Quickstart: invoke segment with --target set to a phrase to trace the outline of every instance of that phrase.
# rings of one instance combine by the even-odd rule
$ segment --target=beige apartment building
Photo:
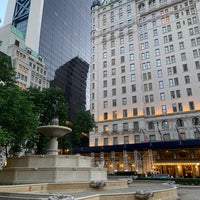
[[[39,89],[41,90],[44,88],[48,88],[49,86],[49,82],[47,79],[47,68],[45,64],[44,60],[38,53],[34,51],[30,48],[25,45],[25,37],[22,32],[21,32],[16,28],[10,24],[7,25],[0,28],[0,36],[1,40],[0,51],[6,54],[11,57],[12,65],[15,69],[16,73],[16,80],[17,84],[20,88],[25,89],[30,87],[34,87]]]
[[[91,34],[91,112],[97,124],[95,130],[90,133],[90,147],[77,149],[75,151],[83,154],[91,152],[95,164],[103,163],[108,169],[109,173],[120,171],[136,171],[147,174],[148,172],[165,173],[175,176],[200,176],[200,56],[200,0],[107,0],[101,1],[95,0],[91,8],[92,29]]]

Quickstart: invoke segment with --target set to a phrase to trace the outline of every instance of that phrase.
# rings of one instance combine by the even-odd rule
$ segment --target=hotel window
[[[127,109],[123,110],[123,118],[127,118],[127,110],[125,110]]]
[[[116,79],[114,77],[112,80],[112,85],[116,85]]]
[[[187,96],[192,96],[192,89],[190,88],[186,88]]]
[[[140,143],[140,135],[134,135],[134,139],[135,143]]]
[[[129,5],[131,4],[127,5],[127,10],[131,10],[131,5]]]
[[[95,139],[95,146],[98,146],[98,139]]]
[[[194,103],[195,102],[191,101],[189,103],[189,109],[191,110],[195,110]]]
[[[115,41],[113,39],[111,42],[111,47],[115,47]]]
[[[197,73],[197,78],[199,82],[200,80],[200,73]]]
[[[116,88],[112,89],[112,96],[115,96],[116,94]]]
[[[191,39],[191,45],[192,47],[196,46],[196,40],[195,39]]]
[[[103,54],[103,58],[106,59],[107,57],[107,52],[104,52]]]
[[[129,51],[133,51],[134,49],[134,48],[133,44],[129,44]]]
[[[108,113],[104,113],[104,120],[107,120],[108,118]]]
[[[125,73],[125,66],[121,66],[121,73]]]
[[[129,35],[129,42],[133,41],[133,35]]]
[[[162,114],[167,114],[167,109],[166,105],[162,105],[161,107],[162,111]]]
[[[157,73],[158,78],[162,77],[163,76],[162,71],[163,70],[158,70]]]
[[[136,79],[135,74],[131,74],[131,81],[135,81]]]
[[[157,36],[158,34],[158,33],[157,29],[154,29],[153,32],[153,36]]]
[[[109,128],[108,130],[108,125],[104,125],[103,128],[103,132],[108,132]]]
[[[108,108],[108,101],[104,101],[104,108]]]
[[[132,103],[137,103],[137,96],[132,96]]]
[[[190,79],[189,75],[188,75],[184,77],[185,81],[185,84],[189,84],[190,83]]]
[[[155,49],[155,55],[158,56],[160,55],[160,50],[159,49]]]
[[[116,75],[116,69],[114,67],[111,71],[112,76],[113,75]]]
[[[108,145],[108,138],[104,138],[104,146]]]
[[[135,130],[139,130],[139,122],[137,121],[135,122],[133,122],[133,129]]]
[[[137,116],[138,114],[138,109],[137,108],[133,108],[133,116]]]
[[[128,21],[128,25],[131,25],[132,23],[132,19],[129,19]]]
[[[113,137],[113,145],[118,145],[118,138],[117,137]]]
[[[124,38],[120,38],[120,44],[124,44]]]
[[[197,58],[199,55],[198,50],[196,48],[194,51],[193,49],[193,54],[194,58]]]
[[[135,69],[135,64],[133,63],[131,64],[130,65],[130,71],[134,71]]]
[[[159,40],[158,39],[154,39],[154,46],[158,46],[159,44]]]
[[[107,80],[104,80],[103,82],[103,86],[104,88],[107,87]]]
[[[130,54],[129,56],[129,60],[132,61],[134,60],[134,54]]]
[[[181,22],[176,22],[176,28],[179,29],[181,28]]]
[[[184,42],[180,42],[179,45],[180,50],[181,50],[185,48],[184,46]]]
[[[183,64],[182,67],[183,65],[183,71],[186,72],[188,71],[188,67],[187,64]]]
[[[107,66],[107,61],[104,61],[103,63],[103,67],[106,68]]]
[[[107,90],[104,90],[103,92],[103,96],[104,98],[107,97]]]
[[[121,83],[126,83],[126,78],[127,77],[123,76],[121,78]]]
[[[123,56],[121,56],[121,63],[124,63],[125,61],[125,57]]]
[[[156,61],[156,66],[159,67],[161,66],[161,61],[162,60],[158,59]]]
[[[113,119],[117,119],[117,111],[113,111]]]
[[[165,93],[163,92],[164,93],[160,93],[160,100],[163,101],[165,100]]]
[[[132,84],[134,85],[131,85],[131,88],[132,92],[136,92],[136,84]]]
[[[129,144],[129,136],[124,136],[124,144]]]
[[[131,18],[132,16],[131,12],[128,12],[127,14],[127,18]]]
[[[116,132],[118,129],[118,125],[117,124],[113,124],[113,132]]]
[[[164,85],[163,81],[159,81],[159,89],[165,88],[164,87]]]
[[[114,99],[112,101],[112,106],[115,107],[117,106],[117,101],[118,100]]]
[[[123,86],[122,89],[122,94],[125,94],[126,92],[126,86]]]
[[[115,65],[115,59],[112,59],[111,62],[112,66]]]
[[[195,63],[196,69],[200,69],[200,61],[195,61]]]
[[[172,104],[172,108],[173,112],[177,112],[177,106],[174,102],[174,104]]]
[[[112,49],[111,52],[111,56],[115,56],[115,49]]]
[[[124,47],[120,47],[120,54],[124,53],[125,52],[125,48]]]
[[[157,25],[156,21],[152,21],[152,25],[154,29]]]
[[[106,70],[104,71],[103,72],[103,77],[107,77],[107,70]]]
[[[123,98],[122,99],[122,105],[127,105],[127,98],[125,97]]]
[[[181,60],[184,61],[186,60],[186,53],[181,53]]]

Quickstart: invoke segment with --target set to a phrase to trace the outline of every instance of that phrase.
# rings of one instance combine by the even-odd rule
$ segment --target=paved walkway
[[[178,188],[178,194],[180,198],[180,200],[200,200],[200,186],[194,187],[196,186],[181,186],[179,187]]]

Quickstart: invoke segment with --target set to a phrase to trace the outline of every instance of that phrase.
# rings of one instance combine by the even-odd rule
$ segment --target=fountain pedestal
[[[38,132],[50,138],[49,144],[48,145],[47,154],[50,155],[58,155],[58,143],[57,138],[60,137],[64,136],[66,134],[71,132],[72,130],[70,128],[62,126],[54,125],[49,125],[45,126],[41,126],[37,128]]]

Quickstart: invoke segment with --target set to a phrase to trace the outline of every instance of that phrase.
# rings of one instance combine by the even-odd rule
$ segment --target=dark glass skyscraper
[[[83,0],[74,0],[44,0],[43,14],[41,26],[40,42],[39,49],[39,53],[45,57],[47,66],[49,67],[49,76],[51,80],[54,76],[55,70],[60,66],[75,57],[78,56],[89,62],[90,54],[90,8],[93,0]]]

